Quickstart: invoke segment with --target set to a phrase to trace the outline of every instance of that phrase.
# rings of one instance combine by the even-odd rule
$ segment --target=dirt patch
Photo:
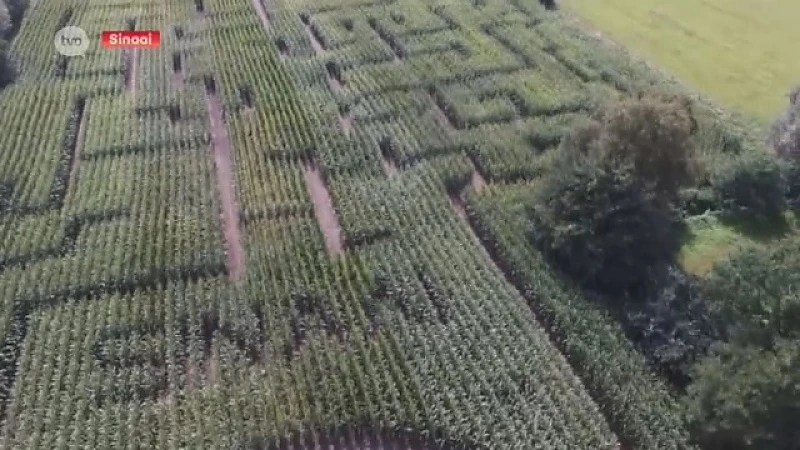
[[[265,6],[262,0],[252,0],[253,7],[254,7],[259,18],[264,28],[266,29],[270,28],[270,20],[269,15]]]
[[[478,170],[474,170],[471,177],[471,185],[476,192],[480,192],[487,186],[487,182],[483,176]]]
[[[305,29],[310,41],[312,48],[317,56],[321,56],[325,54],[326,50],[322,44],[318,39],[316,34],[312,30],[310,25],[306,25]]]
[[[338,221],[330,194],[324,180],[321,172],[315,163],[304,164],[303,172],[308,191],[314,205],[315,214],[324,238],[327,251],[331,256],[336,256],[342,253],[344,249],[341,228]]]
[[[172,82],[173,86],[177,89],[183,89],[184,85],[184,76],[182,71],[178,72],[174,72],[172,75]]]
[[[245,270],[245,257],[240,234],[238,209],[235,195],[231,145],[224,125],[222,107],[216,95],[206,93],[206,101],[209,115],[211,134],[221,208],[221,216],[224,238],[226,243],[228,270],[230,277],[236,280],[241,279]]]
[[[125,52],[125,87],[127,91],[135,96],[135,92],[137,80],[136,76],[138,65],[138,50],[134,49]]]
[[[212,346],[211,350],[204,361],[204,369],[206,381],[207,385],[212,386],[216,384],[219,380],[220,371],[218,353],[217,349]]]
[[[351,113],[339,113],[339,121],[343,132],[348,138],[351,134],[353,125],[353,119]]]
[[[432,110],[435,118],[438,124],[449,134],[454,133],[456,129],[444,111],[434,97],[434,96],[429,94],[430,101]]]

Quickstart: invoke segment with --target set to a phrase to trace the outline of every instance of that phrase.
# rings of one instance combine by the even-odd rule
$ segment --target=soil
[[[455,131],[455,127],[452,124],[449,119],[444,112],[439,106],[433,97],[430,97],[430,100],[432,107],[437,123],[448,133],[452,133]]]
[[[331,75],[328,75],[328,81],[329,87],[332,92],[338,92],[342,90],[343,86],[341,82],[335,77]]]
[[[252,3],[261,22],[264,28],[266,29],[270,28],[270,19],[264,4],[261,0],[252,0]]]
[[[320,42],[319,42],[309,26],[305,26],[306,32],[309,37],[310,42],[313,49],[316,55],[319,56],[324,55],[326,51]]]
[[[135,92],[137,81],[136,75],[137,75],[138,58],[138,54],[136,48],[126,53],[125,66],[125,76],[126,90],[135,96]]]
[[[219,360],[216,349],[213,347],[210,353],[204,362],[204,367],[206,379],[208,385],[212,386],[218,382],[219,378]]]
[[[481,192],[486,186],[487,182],[483,176],[478,170],[473,170],[471,178],[471,185],[477,193]]]
[[[182,89],[184,85],[184,75],[182,70],[177,72],[173,72],[172,78],[172,82],[173,86],[177,89]]]
[[[332,256],[336,256],[342,253],[344,248],[341,230],[338,219],[335,212],[330,194],[319,169],[315,164],[304,166],[303,172],[309,194],[314,205],[315,214],[324,238],[327,251]]]
[[[351,133],[353,125],[353,120],[352,116],[348,113],[339,114],[339,121],[345,136],[349,137]]]
[[[382,155],[381,160],[381,165],[386,175],[391,178],[397,176],[400,172],[396,162],[391,159],[386,157],[386,155]]]
[[[231,145],[227,135],[223,119],[222,107],[216,95],[206,94],[206,99],[210,122],[211,133],[218,187],[220,197],[223,232],[226,245],[229,277],[236,280],[241,279],[245,269],[245,257],[240,234],[238,209],[235,195]]]

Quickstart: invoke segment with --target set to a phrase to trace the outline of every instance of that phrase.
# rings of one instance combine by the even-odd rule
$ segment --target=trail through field
[[[312,48],[317,56],[323,56],[326,52],[325,48],[322,45],[317,38],[317,37],[309,25],[305,25],[305,29],[310,41]]]
[[[486,187],[487,183],[480,171],[476,169],[477,170],[473,170],[471,178],[471,184],[474,190],[479,193]]]
[[[133,95],[135,95],[135,92],[137,80],[136,78],[138,62],[138,54],[136,49],[132,49],[126,53],[125,62],[125,78],[126,90]]]
[[[264,4],[261,0],[251,0],[254,8],[264,28],[266,29],[270,28],[270,19]]]
[[[382,155],[381,160],[381,165],[385,174],[390,178],[394,177],[399,175],[400,171],[395,161],[385,155]]]
[[[70,162],[69,179],[68,177],[67,191],[65,197],[69,197],[74,190],[78,177],[79,163],[86,139],[86,131],[87,115],[85,102],[80,107],[76,140],[75,143]]]
[[[432,108],[433,112],[437,122],[447,133],[451,133],[455,131],[455,128],[443,110],[439,105],[435,98],[431,95],[429,95]]]
[[[207,93],[206,100],[209,116],[218,187],[221,205],[221,217],[227,254],[227,259],[229,276],[237,281],[244,274],[245,266],[244,250],[241,241],[238,209],[235,195],[231,145],[226,132],[222,112],[222,107],[216,95]]]
[[[353,119],[350,113],[339,113],[339,121],[343,132],[348,138],[351,134],[353,123]]]
[[[330,194],[319,169],[315,164],[304,165],[303,172],[308,191],[314,205],[315,214],[324,238],[326,248],[329,254],[333,256],[341,254],[344,248],[341,233],[341,228],[338,221]]]

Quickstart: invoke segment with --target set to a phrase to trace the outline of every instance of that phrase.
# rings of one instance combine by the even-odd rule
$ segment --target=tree
[[[634,165],[596,156],[567,158],[554,169],[540,192],[532,216],[531,236],[537,246],[563,270],[584,285],[612,292],[630,291],[646,283],[653,268],[663,262],[672,260],[678,247],[671,214],[655,205],[653,192],[636,177]]]
[[[687,400],[695,436],[704,448],[710,450],[800,450],[800,354],[800,342],[783,340],[768,350],[753,345],[727,345],[722,347],[717,354],[706,359],[697,367],[697,380],[689,389]]]
[[[644,97],[642,99],[623,101],[608,108],[601,116],[600,123],[601,130],[594,148],[612,158],[632,162],[640,181],[649,184],[662,201],[672,204],[677,200],[680,188],[691,185],[697,173],[696,151],[692,135],[696,126],[688,101],[682,98]]]
[[[735,337],[740,341],[760,344],[768,348],[776,341],[782,339],[800,339],[800,235],[790,237],[778,242],[771,248],[758,247],[746,250],[733,259],[722,264],[711,273],[706,282],[706,295],[712,306],[716,309]]]

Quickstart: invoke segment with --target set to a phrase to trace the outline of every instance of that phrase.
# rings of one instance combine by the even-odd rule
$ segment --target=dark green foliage
[[[639,180],[658,195],[659,201],[666,205],[674,204],[678,199],[680,189],[691,185],[697,173],[696,151],[692,135],[696,125],[690,108],[685,100],[678,98],[657,98],[643,97],[642,99],[625,101],[611,106],[600,114],[598,120],[593,120],[577,125],[562,146],[565,151],[582,155],[594,154],[600,157],[613,159],[621,163],[631,163]]]
[[[540,193],[539,204],[534,208],[532,236],[535,242],[563,271],[571,275],[584,285],[600,288],[607,292],[622,292],[643,286],[656,266],[672,260],[678,245],[670,213],[655,205],[653,193],[638,179],[632,164],[621,164],[614,160],[588,157],[564,162],[559,168],[554,169]]]
[[[723,211],[731,215],[744,218],[765,219],[772,219],[780,215],[786,206],[785,197],[785,185],[779,162],[765,153],[748,153],[719,168],[713,181],[718,201]]]
[[[789,206],[796,208],[800,207],[800,157],[787,162],[784,167],[784,175],[786,194],[786,200]]]
[[[690,216],[703,214],[709,211],[716,211],[718,204],[716,194],[711,186],[699,186],[685,189],[680,192],[680,210],[686,215]]]
[[[9,58],[7,50],[7,44],[4,40],[0,40],[0,89],[10,83],[14,79],[15,75],[15,69],[12,63]]]
[[[557,6],[556,0],[539,0],[539,3],[543,6],[548,10],[554,10],[558,9],[558,4]]]
[[[718,354],[709,358],[697,367],[697,380],[689,390],[688,402],[692,412],[696,436],[709,449],[800,450],[800,331],[800,234],[776,243],[773,248],[756,248],[748,250],[717,268],[707,281],[708,297],[731,335],[729,343],[719,349]]]
[[[797,341],[779,341],[771,351],[755,346],[725,346],[719,353],[700,364],[697,371],[698,380],[689,390],[688,401],[693,419],[696,437],[706,450],[800,450],[800,357],[800,346]]]
[[[709,299],[739,340],[753,343],[757,342],[767,346],[779,339],[800,339],[800,266],[800,236],[794,236],[778,242],[774,247],[769,249],[759,248],[746,251],[733,260],[724,263],[713,272],[707,281],[707,291]]]
[[[685,388],[691,381],[693,368],[696,361],[707,353],[712,344],[720,339],[721,335],[702,296],[701,288],[697,282],[678,269],[670,266],[661,276],[653,280],[653,286],[643,304],[628,304],[625,308],[625,326],[629,337],[636,343],[652,365],[676,387]]]

